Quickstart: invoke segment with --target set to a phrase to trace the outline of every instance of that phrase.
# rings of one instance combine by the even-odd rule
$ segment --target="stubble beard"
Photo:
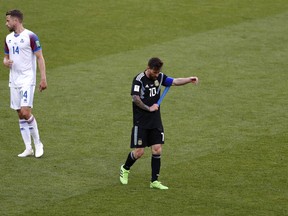
[[[7,27],[10,33],[11,32],[15,32],[15,27],[13,26],[9,27],[8,25]]]

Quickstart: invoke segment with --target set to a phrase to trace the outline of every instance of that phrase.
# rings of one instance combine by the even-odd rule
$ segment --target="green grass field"
[[[24,12],[25,18],[24,26],[38,34],[42,43],[44,56],[47,63],[48,89],[42,93],[36,92],[33,112],[37,119],[41,137],[45,147],[45,153],[42,159],[16,157],[24,148],[18,125],[17,115],[9,106],[8,71],[0,66],[0,215],[186,215],[256,215],[279,216],[288,215],[288,111],[288,72],[288,2],[284,0],[165,0],[125,0],[121,1],[107,0],[68,1],[0,0],[2,19],[0,34],[3,42],[8,31],[5,26],[5,12],[12,8],[19,8]],[[197,86],[172,87],[162,104],[162,117],[165,129],[165,140],[160,180],[170,188],[167,192],[149,189],[150,171],[150,150],[132,167],[128,185],[122,186],[119,181],[119,167],[126,159],[129,149],[132,114],[130,91],[132,78],[139,72],[145,69],[148,59],[155,56],[161,57],[165,64],[163,71],[173,77],[198,76],[201,83]]]

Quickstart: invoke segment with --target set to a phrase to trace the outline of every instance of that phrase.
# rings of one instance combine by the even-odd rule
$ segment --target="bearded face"
[[[9,14],[7,17],[6,15],[6,25],[9,31],[11,32],[15,31],[16,27],[16,21],[17,21],[15,17],[11,17]]]

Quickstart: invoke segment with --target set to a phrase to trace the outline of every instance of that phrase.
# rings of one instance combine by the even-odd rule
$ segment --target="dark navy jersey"
[[[144,71],[136,76],[133,80],[132,84],[131,95],[139,95],[143,103],[149,107],[156,103],[159,100],[161,92],[161,86],[171,86],[173,82],[173,78],[167,76],[161,72],[156,80],[149,79],[146,75]],[[157,111],[151,112],[142,109],[133,103],[133,124],[146,129],[163,128],[162,123],[160,111],[160,106]]]

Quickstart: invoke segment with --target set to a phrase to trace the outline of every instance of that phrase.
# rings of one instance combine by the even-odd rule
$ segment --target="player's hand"
[[[47,81],[45,80],[41,80],[39,86],[39,91],[41,92],[47,88]]]
[[[190,77],[191,83],[194,84],[198,84],[199,80],[198,81],[198,77]]]
[[[12,64],[13,64],[13,60],[7,59],[5,58],[3,61],[3,63],[6,67],[11,68]]]
[[[159,105],[157,104],[153,104],[150,108],[149,106],[149,111],[152,112],[157,111],[159,109]]]

